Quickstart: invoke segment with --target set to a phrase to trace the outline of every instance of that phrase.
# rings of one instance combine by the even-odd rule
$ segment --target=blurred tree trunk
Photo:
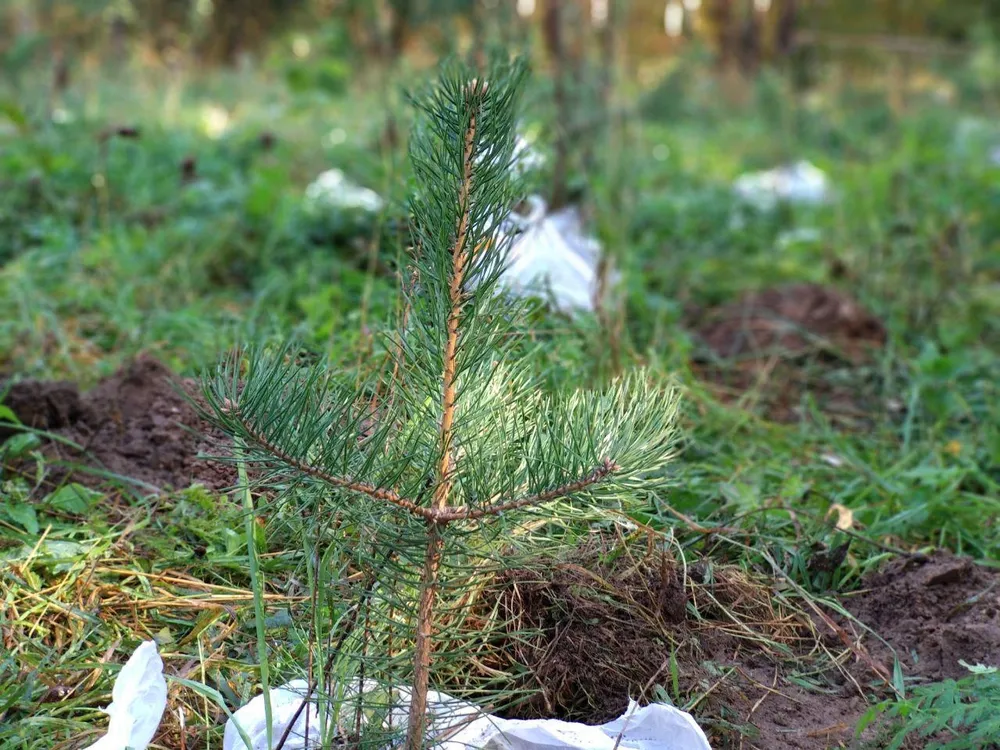
[[[261,6],[267,4],[250,0],[214,0],[205,56],[211,62],[229,65],[235,64],[244,44],[252,44],[253,40],[247,38],[247,21],[263,10]]]
[[[741,72],[746,76],[751,76],[758,70],[761,56],[761,29],[760,18],[755,6],[754,0],[745,0],[744,9],[739,38],[738,56]]]
[[[616,25],[620,15],[617,11],[618,0],[608,0],[608,14],[599,33],[599,38],[601,61],[600,101],[605,114],[610,114],[612,108],[614,73],[617,62],[617,50]]]
[[[775,51],[778,59],[786,59],[791,55],[794,49],[798,20],[798,11],[797,0],[781,0],[779,7],[775,33]]]
[[[557,125],[550,205],[553,209],[563,206],[567,197],[568,161],[569,157],[567,135],[569,122],[568,101],[566,83],[568,62],[565,45],[562,2],[558,0],[547,0],[543,22],[543,36],[549,56],[554,89],[553,94]]]
[[[736,23],[736,17],[733,6],[733,0],[711,0],[706,5],[705,15],[717,48],[717,67],[722,70],[730,70],[735,62],[738,37]]]
[[[34,37],[39,31],[39,24],[35,9],[33,8],[31,0],[25,0],[14,5],[13,16],[13,28],[15,36],[26,37]]]
[[[469,18],[471,26],[475,64],[480,70],[484,70],[486,66],[486,49],[489,43],[488,34],[489,21],[486,17],[487,13],[482,0],[473,0],[469,14]]]
[[[411,0],[390,0],[390,12],[389,31],[386,38],[385,59],[391,65],[395,65],[401,57],[405,49],[406,41],[410,31],[413,9]]]
[[[404,52],[412,21],[413,7],[413,0],[390,0],[388,7],[389,13],[388,28],[382,39],[381,49],[382,67],[382,85],[388,102],[392,101],[391,85]],[[389,152],[395,151],[401,141],[400,133],[394,106],[390,104],[388,114],[381,138],[382,147]]]

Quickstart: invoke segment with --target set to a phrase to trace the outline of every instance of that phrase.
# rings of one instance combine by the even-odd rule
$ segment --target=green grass
[[[686,555],[698,550],[764,575],[787,577],[801,597],[825,597],[851,588],[895,551],[941,546],[997,566],[1000,560],[1000,232],[1000,170],[987,166],[988,135],[957,145],[962,123],[997,114],[916,97],[901,118],[876,99],[826,91],[795,107],[779,79],[766,77],[753,104],[740,110],[721,104],[706,78],[701,96],[687,91],[685,110],[630,123],[628,146],[619,156],[627,182],[623,212],[597,201],[600,224],[626,271],[625,359],[678,375],[686,387],[684,450],[673,470],[674,492],[632,509],[634,520],[671,534]],[[355,226],[355,216],[313,217],[303,205],[304,186],[322,169],[332,166],[397,201],[406,191],[404,159],[377,147],[384,112],[372,87],[356,87],[343,97],[291,92],[271,76],[259,73],[191,80],[180,86],[131,79],[82,81],[62,105],[71,121],[45,124],[36,100],[23,94],[11,100],[20,114],[0,137],[0,376],[66,378],[89,386],[141,350],[153,352],[178,372],[194,375],[246,336],[298,337],[346,368],[362,363],[369,338],[397,302],[392,274],[368,274],[373,234],[380,267],[391,267],[403,245],[397,213]],[[142,638],[157,637],[171,671],[217,690],[233,708],[259,690],[252,594],[246,556],[247,523],[236,500],[195,489],[156,499],[124,494],[41,497],[32,481],[7,475],[0,489],[0,639],[0,748],[62,747],[100,725],[114,673],[109,667]],[[789,281],[832,282],[839,267],[844,284],[887,323],[890,342],[863,380],[881,406],[864,430],[843,430],[817,411],[795,426],[773,424],[752,409],[720,404],[694,375],[690,363],[697,344],[683,324],[685,304],[719,304],[743,290]],[[832,207],[733,217],[736,207],[727,185],[738,173],[790,156],[808,158],[828,171],[839,197]],[[258,563],[266,584],[273,671],[285,672],[308,652],[307,636],[289,623],[307,596],[295,547],[270,524]],[[539,368],[551,382],[594,382],[607,376],[606,338],[594,321],[538,320]],[[217,707],[194,691],[171,685],[172,706],[184,711],[185,723],[219,736]],[[834,546],[852,537],[851,553],[835,571],[816,575],[807,564],[815,545]],[[234,124],[217,138],[205,131],[207,104],[233,107]],[[598,197],[615,194],[617,176],[603,171],[591,177]],[[820,241],[783,244],[784,233],[802,227],[818,229]],[[851,510],[855,526],[838,530],[828,513],[835,504]],[[100,130],[137,125],[141,137],[98,140]],[[938,699],[928,691],[895,710],[902,717]],[[180,164],[193,155],[199,180],[182,186]],[[528,116],[544,122],[551,114],[536,95]],[[175,747],[179,719],[173,715],[163,747]],[[726,527],[706,548],[700,527]],[[258,140],[265,131],[277,139],[269,151]]]

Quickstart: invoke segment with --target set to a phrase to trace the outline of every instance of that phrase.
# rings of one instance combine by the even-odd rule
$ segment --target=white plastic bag
[[[379,211],[384,205],[384,200],[376,192],[351,182],[340,169],[331,169],[323,172],[307,187],[305,193],[306,205],[309,210],[318,211],[328,208],[355,209],[373,213]]]
[[[598,727],[556,720],[506,720],[483,712],[474,705],[432,690],[428,694],[427,736],[433,747],[442,750],[611,750],[617,746],[621,750],[711,750],[706,737],[694,719],[687,713],[668,705],[654,704],[640,708],[633,700],[622,717]],[[276,742],[288,725],[306,690],[305,681],[296,681],[272,690],[273,736]],[[290,750],[320,750],[317,707],[313,704],[304,710],[285,746]],[[253,740],[252,750],[265,750],[263,698],[259,696],[237,711],[234,717]],[[410,688],[400,687],[393,690],[392,726],[399,728],[407,726]],[[223,750],[245,750],[231,719],[226,726]],[[305,737],[305,718],[307,711],[311,713],[309,737]]]
[[[511,293],[518,295],[538,294],[551,297],[556,307],[564,312],[593,311],[598,290],[598,268],[602,248],[598,241],[584,232],[582,217],[576,207],[567,207],[550,214],[544,200],[536,195],[527,199],[529,210],[527,216],[511,212],[503,224],[503,231],[514,235],[508,257],[508,265],[500,279],[501,285]]]
[[[793,164],[762,172],[748,173],[741,176],[735,181],[733,187],[738,196],[762,210],[771,210],[779,203],[816,205],[828,201],[831,196],[831,187],[825,173],[807,161],[800,161]]]
[[[146,750],[159,726],[167,702],[167,688],[163,673],[163,664],[154,641],[142,642],[123,667],[115,681],[112,691],[112,703],[103,711],[110,716],[108,733],[86,750]]]
[[[488,716],[480,718],[441,744],[442,750],[466,750],[471,747],[485,750],[613,750],[617,747],[621,750],[711,750],[706,737],[692,716],[669,705],[653,704],[640,708],[632,701],[623,717],[599,726],[592,726],[555,720],[506,720]]]
[[[295,680],[270,691],[272,715],[272,741],[276,744],[284,734],[288,726],[294,722],[284,745],[284,750],[304,750],[308,748],[319,748],[321,736],[319,714],[315,696],[311,698],[307,706],[298,712],[308,693],[308,683],[304,680]],[[246,750],[246,746],[239,734],[236,723],[242,728],[252,743],[250,750],[268,750],[264,700],[263,695],[259,695],[235,712],[234,716],[227,721],[224,733],[223,750]]]

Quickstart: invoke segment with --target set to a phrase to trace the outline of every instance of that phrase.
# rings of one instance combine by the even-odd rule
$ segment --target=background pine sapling
[[[215,421],[232,435],[262,487],[295,510],[309,559],[338,560],[347,580],[365,578],[365,615],[327,619],[323,638],[312,628],[315,642],[338,643],[338,659],[354,648],[354,679],[390,686],[412,684],[405,744],[413,750],[423,746],[429,689],[437,669],[466,656],[454,647],[462,624],[447,593],[472,587],[485,559],[502,562],[500,544],[529,512],[557,516],[566,501],[613,502],[662,481],[662,468],[672,455],[676,391],[639,371],[617,379],[602,392],[545,393],[537,383],[524,346],[526,303],[499,293],[510,239],[500,232],[502,219],[520,197],[511,176],[517,98],[526,68],[502,59],[477,72],[457,64],[446,67],[433,87],[413,100],[420,116],[411,138],[413,239],[403,317],[384,340],[387,354],[364,383],[340,373],[328,362],[301,367],[288,349],[275,352],[257,346],[223,367],[205,388]],[[364,636],[345,640],[330,634],[347,623]],[[326,564],[311,567],[310,585],[321,587]],[[329,675],[313,674],[309,678],[333,696]],[[311,663],[328,664],[321,653]]]

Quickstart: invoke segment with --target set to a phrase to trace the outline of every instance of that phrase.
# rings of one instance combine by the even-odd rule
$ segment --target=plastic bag
[[[311,210],[320,210],[328,208],[354,209],[373,213],[381,210],[385,203],[381,196],[369,189],[358,185],[349,180],[340,169],[331,169],[321,173],[305,190],[306,207]]]
[[[602,248],[598,241],[584,232],[582,218],[577,207],[570,206],[550,214],[544,200],[536,195],[527,199],[529,210],[527,216],[512,212],[503,223],[503,233],[514,235],[508,257],[508,265],[500,279],[500,284],[511,293],[523,296],[538,294],[551,298],[556,307],[563,312],[593,311],[598,290],[598,269]]]
[[[710,750],[710,745],[702,730],[690,715],[669,705],[653,704],[640,708],[632,700],[623,717],[599,726],[592,726],[555,720],[506,720],[487,715],[475,721],[443,743],[442,750],[463,750],[469,748],[480,748],[484,750],[615,750]]]
[[[154,641],[142,642],[123,667],[115,681],[112,691],[112,703],[103,711],[110,716],[108,733],[86,750],[146,750],[159,726],[167,702],[167,688],[163,673],[163,664]]]
[[[592,726],[556,720],[506,720],[483,712],[474,705],[431,690],[428,694],[427,734],[432,747],[443,750],[613,750],[616,746],[621,750],[711,750],[706,737],[694,719],[687,713],[668,705],[654,704],[640,708],[632,700],[623,717],[599,726]],[[305,694],[305,681],[296,681],[271,691],[273,716],[272,735],[275,741],[281,737]],[[284,747],[290,750],[320,750],[317,707],[313,703],[302,713]],[[259,695],[238,711],[234,716],[253,741],[252,750],[265,750],[263,698]],[[411,691],[403,686],[393,690],[394,707],[390,714],[393,727],[406,727]],[[227,723],[223,750],[246,750],[231,720]],[[310,726],[309,737],[305,737],[305,718],[308,710]]]
[[[272,716],[272,740],[276,745],[290,724],[294,723],[283,746],[283,750],[304,750],[308,748],[319,748],[321,739],[319,714],[315,696],[311,698],[307,706],[299,711],[308,693],[308,683],[304,680],[296,680],[270,691]],[[268,750],[264,701],[263,695],[259,695],[235,712],[234,716],[227,721],[224,733],[223,750],[245,750],[246,746],[237,730],[236,721],[252,742],[251,750]]]
[[[736,193],[744,200],[763,210],[771,210],[780,202],[815,205],[826,202],[831,196],[831,187],[825,173],[807,161],[799,162],[767,171],[744,174],[735,181],[733,186]]]

